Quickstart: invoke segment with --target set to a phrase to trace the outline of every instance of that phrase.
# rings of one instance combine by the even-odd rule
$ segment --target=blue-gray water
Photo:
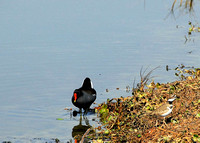
[[[85,1],[63,0],[58,1],[52,0],[20,0],[8,1],[0,0],[0,94],[0,141],[10,140],[14,142],[27,142],[42,141],[46,139],[58,138],[62,141],[69,141],[72,137],[72,131],[73,127],[79,124],[79,116],[71,118],[70,111],[63,110],[66,107],[76,109],[71,102],[71,97],[74,89],[80,87],[85,77],[90,77],[98,94],[96,102],[100,103],[109,98],[132,95],[123,90],[128,86],[132,87],[135,76],[139,82],[139,72],[142,66],[153,68],[160,66],[153,74],[156,82],[169,82],[177,79],[174,75],[174,71],[166,72],[164,67],[168,64],[170,68],[174,68],[180,64],[198,67],[200,66],[200,47],[199,33],[192,33],[191,40],[185,43],[185,35],[188,37],[187,33],[189,28],[188,21],[196,23],[199,21],[199,12],[198,1],[195,1],[194,12],[188,13],[182,8],[176,8],[175,13],[175,19],[171,13],[167,19],[173,0],[169,1],[158,0],[152,1],[131,0],[123,1],[116,0],[106,1],[97,1],[89,0]],[[91,126],[97,124],[91,120],[97,117],[94,115],[87,115]],[[65,120],[55,120],[62,117]],[[110,92],[105,92],[107,88]],[[176,28],[177,24],[180,28]],[[114,90],[117,88],[121,90]]]

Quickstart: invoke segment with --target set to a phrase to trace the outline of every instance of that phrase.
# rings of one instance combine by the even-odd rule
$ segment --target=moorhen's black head
[[[90,79],[90,78],[87,77],[87,79],[86,77],[81,88],[84,89],[89,89],[93,88],[93,85]]]

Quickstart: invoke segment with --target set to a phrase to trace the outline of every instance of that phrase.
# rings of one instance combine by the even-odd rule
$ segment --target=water
[[[79,116],[75,117],[70,116],[71,111],[64,110],[65,107],[76,109],[71,102],[71,98],[73,90],[80,87],[85,77],[90,77],[98,94],[96,102],[99,103],[103,102],[108,98],[124,96],[130,96],[132,93],[126,93],[124,89],[128,86],[132,87],[135,76],[139,82],[139,72],[142,66],[153,68],[160,66],[153,74],[156,82],[169,82],[178,79],[173,75],[173,71],[169,72],[165,72],[165,66],[169,65],[170,68],[174,68],[181,63],[185,65],[199,67],[200,60],[199,56],[200,52],[199,47],[200,43],[199,38],[199,33],[193,33],[190,41],[185,42],[189,26],[188,21],[196,23],[199,19],[198,15],[199,11],[198,2],[194,6],[194,12],[188,14],[182,9],[176,9],[175,14],[176,19],[171,15],[166,19],[173,1],[163,1],[157,0],[153,2],[137,0],[133,1],[91,1],[93,0],[82,1],[62,0],[58,1],[50,0],[46,1],[24,0],[6,1],[0,0],[0,68],[0,77],[1,81],[0,86],[0,141],[4,141],[9,140],[15,142],[42,142],[57,138],[64,142],[68,141],[72,138],[73,128],[79,125]],[[86,116],[91,126],[98,124],[91,119],[97,120],[94,114]],[[83,125],[86,125],[85,120],[83,120]],[[180,27],[176,29],[176,24]],[[105,92],[107,88],[110,92]],[[65,120],[55,120],[61,118]]]

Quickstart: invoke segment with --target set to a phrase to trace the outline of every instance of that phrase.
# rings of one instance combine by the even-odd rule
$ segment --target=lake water
[[[65,107],[76,109],[71,102],[72,93],[75,89],[80,87],[85,77],[90,77],[97,92],[97,98],[96,103],[104,102],[108,98],[124,96],[130,96],[131,92],[127,93],[124,89],[128,86],[132,86],[135,77],[137,82],[140,80],[139,74],[141,67],[152,69],[158,66],[161,66],[152,73],[156,82],[170,82],[178,79],[174,75],[174,71],[166,72],[164,67],[168,64],[170,68],[174,68],[180,64],[191,66],[200,67],[200,33],[194,33],[190,36],[191,40],[185,43],[185,34],[188,38],[188,21],[192,21],[195,25],[199,20],[199,12],[198,1],[195,1],[193,10],[190,14],[184,8],[178,8],[178,2],[174,11],[175,19],[172,13],[166,18],[170,11],[173,0],[169,1],[158,0],[150,1],[133,0],[121,1],[117,0],[105,1],[97,1],[89,0],[85,1],[63,0],[58,1],[52,0],[18,0],[10,1],[0,0],[0,80],[0,142],[4,141],[21,142],[45,142],[57,138],[63,142],[70,141],[72,138],[73,130],[79,123],[80,116],[74,117],[70,117],[71,111],[64,110]],[[91,126],[97,124],[93,119],[97,120],[96,115],[90,113],[87,117]],[[56,120],[58,117],[65,120]],[[86,125],[84,118],[83,125]],[[105,92],[107,88],[110,92]]]

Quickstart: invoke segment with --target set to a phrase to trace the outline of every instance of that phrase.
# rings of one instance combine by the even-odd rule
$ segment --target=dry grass
[[[186,1],[180,0],[179,7],[183,7],[187,9],[189,9],[189,11],[191,11],[193,7],[193,0],[184,0]],[[178,3],[177,0],[174,0],[173,4],[172,5],[171,10],[173,11],[176,3]]]
[[[177,70],[179,71],[183,77],[185,73],[190,75],[185,77],[185,79],[180,81],[176,81],[172,83],[165,84],[161,84],[152,82],[147,89],[142,90],[137,90],[133,96],[127,97],[115,98],[107,101],[107,102],[100,105],[99,115],[102,123],[102,126],[95,129],[96,133],[88,135],[93,138],[93,141],[99,140],[102,141],[107,139],[111,142],[200,142],[200,76],[200,69],[190,69],[192,70],[181,69]],[[176,94],[177,98],[173,103],[174,107],[173,112],[166,117],[167,127],[163,123],[163,118],[158,118],[158,117],[147,114],[155,109],[163,103],[174,94]],[[97,131],[98,129],[101,131]]]

